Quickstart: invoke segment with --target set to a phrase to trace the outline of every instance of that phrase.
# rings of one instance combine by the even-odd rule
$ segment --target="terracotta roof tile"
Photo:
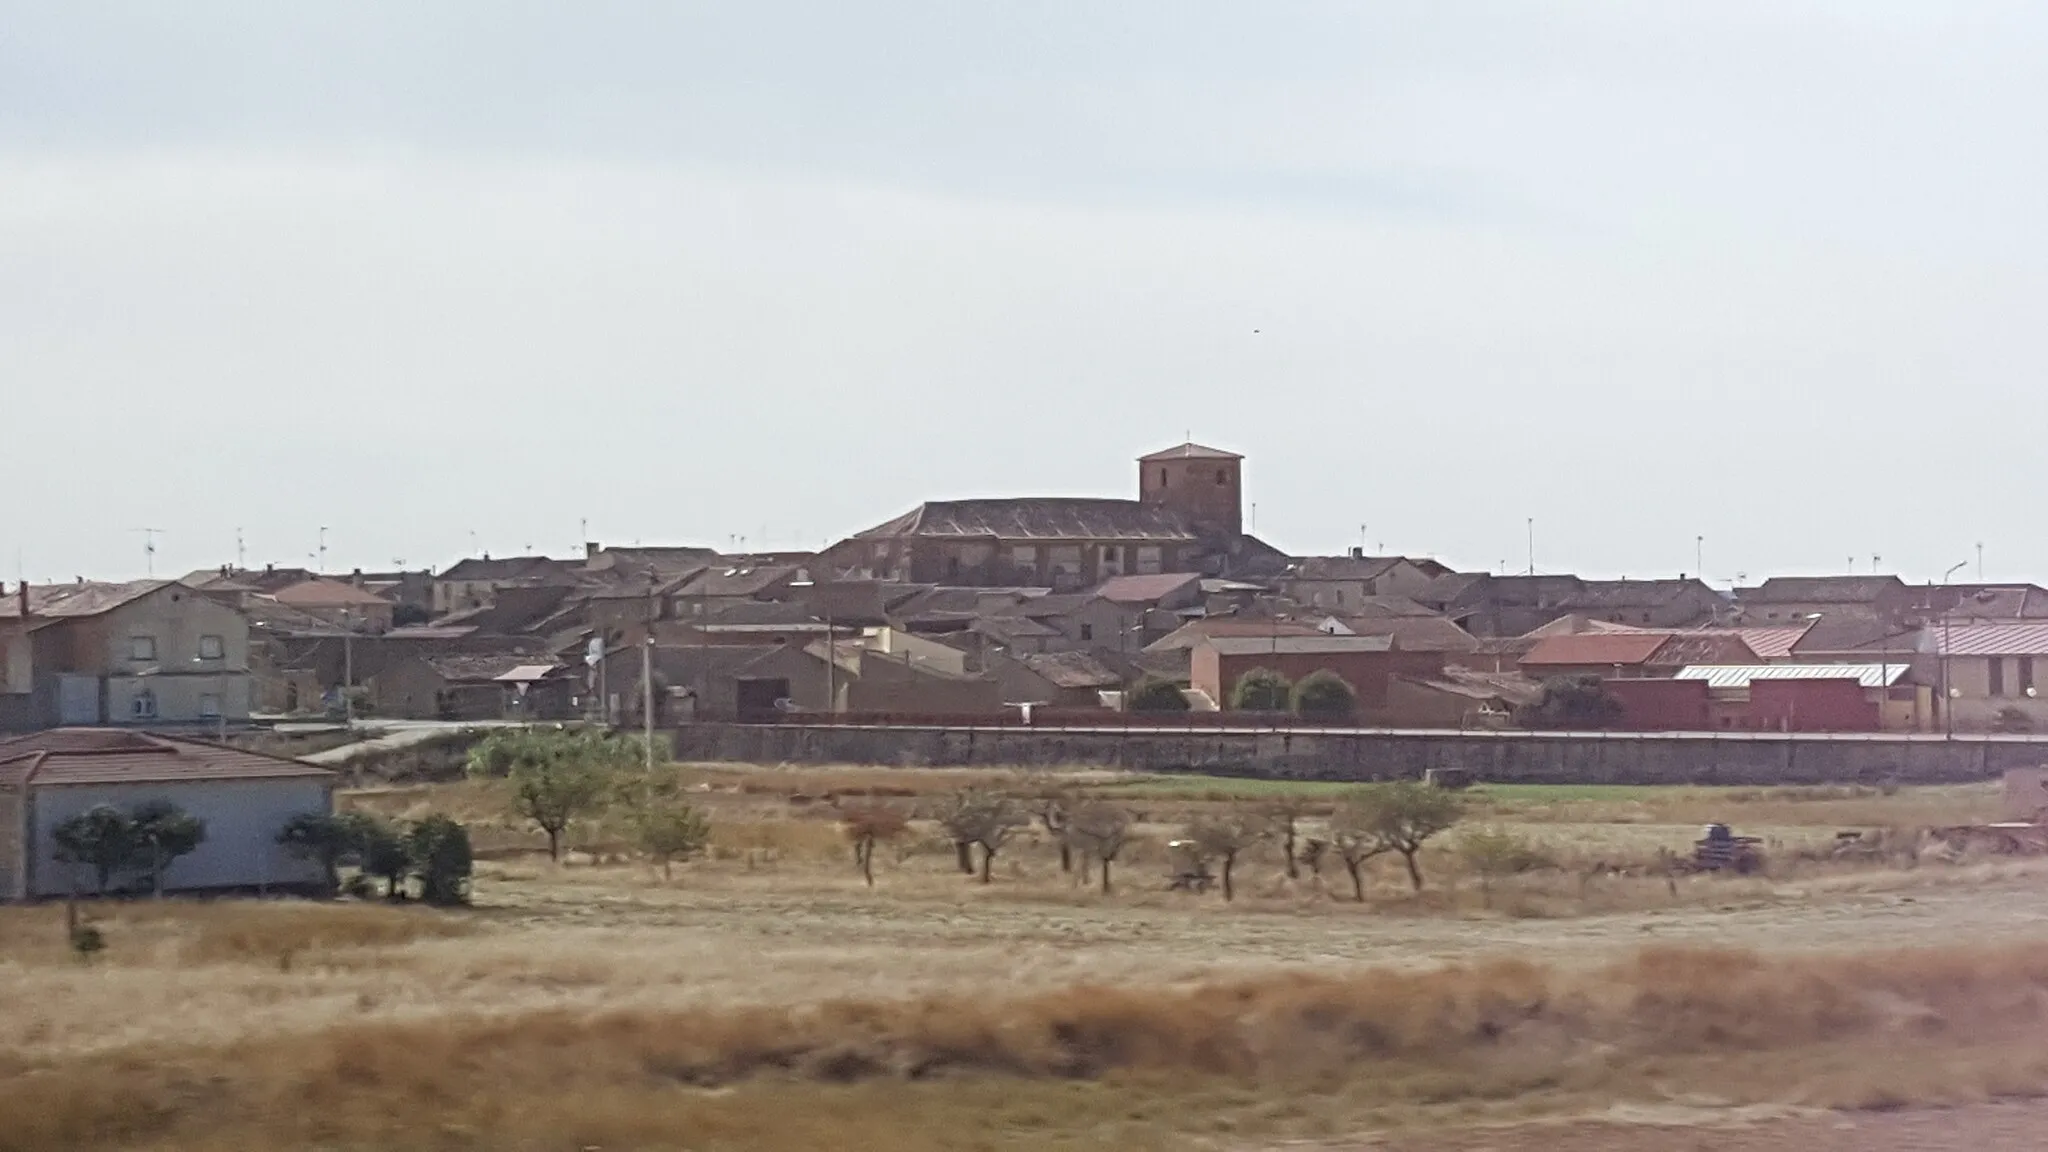
[[[1649,661],[1667,641],[1668,633],[1586,633],[1575,635],[1556,635],[1543,638],[1520,660],[1523,665],[1554,666],[1619,666],[1639,665]]]

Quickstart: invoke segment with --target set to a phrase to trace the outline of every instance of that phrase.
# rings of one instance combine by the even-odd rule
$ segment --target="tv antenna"
[[[154,558],[157,551],[156,537],[164,533],[164,529],[145,527],[132,530],[144,534],[145,540],[144,546],[146,566],[146,574],[149,578],[153,578],[154,570]]]
[[[235,531],[236,563],[237,570],[242,570],[246,568],[246,554],[243,531],[242,527],[237,527]]]
[[[325,570],[325,560],[327,553],[326,535],[328,531],[327,526],[320,526],[318,530],[317,561],[316,572],[324,574]]]

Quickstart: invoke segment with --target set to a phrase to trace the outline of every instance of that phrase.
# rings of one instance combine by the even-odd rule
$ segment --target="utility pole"
[[[1984,544],[1980,541],[1976,546],[1977,575],[1980,583],[1985,580],[1984,557]]]
[[[657,614],[656,579],[651,571],[648,576],[648,614],[646,634],[642,646],[642,684],[644,769],[651,773],[654,766],[654,695],[652,677],[652,656],[655,642],[654,627]]]
[[[1533,555],[1533,516],[1527,519],[1527,547],[1528,565],[1527,574],[1532,578],[1536,573]]]
[[[354,618],[353,611],[345,609],[342,614],[344,634],[344,712],[346,725],[352,730],[354,721],[353,688],[353,652]]]

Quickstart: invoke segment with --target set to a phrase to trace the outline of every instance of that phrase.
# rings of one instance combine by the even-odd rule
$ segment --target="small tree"
[[[1236,682],[1230,693],[1229,707],[1235,711],[1280,712],[1288,710],[1292,686],[1280,672],[1264,668],[1254,668],[1245,672]]]
[[[1489,827],[1462,832],[1455,848],[1463,863],[1480,878],[1483,901],[1490,907],[1492,884],[1496,879],[1551,866],[1553,862],[1541,850],[1520,836],[1499,827]]]
[[[1355,801],[1342,804],[1332,816],[1327,847],[1344,865],[1354,887],[1354,897],[1360,903],[1364,902],[1363,867],[1369,860],[1392,850],[1378,834],[1369,811]]]
[[[1515,721],[1524,728],[1559,730],[1597,730],[1611,726],[1622,718],[1624,708],[1620,700],[1607,691],[1600,677],[1593,674],[1551,678],[1544,681],[1539,699],[1534,703],[1517,708]]]
[[[1001,794],[967,790],[955,796],[940,815],[939,821],[953,839],[964,867],[973,871],[968,852],[970,846],[979,845],[983,850],[979,876],[984,884],[992,882],[992,860],[1011,834],[1026,821],[1014,802]]]
[[[1187,712],[1190,707],[1180,688],[1173,682],[1161,679],[1147,678],[1129,691],[1125,699],[1126,711],[1158,713]]]
[[[445,815],[433,814],[414,825],[405,838],[405,852],[411,872],[420,879],[420,900],[432,905],[451,906],[469,903],[469,884],[473,869],[473,855],[467,828]]]
[[[316,862],[322,869],[326,891],[331,894],[340,888],[339,864],[355,850],[356,842],[354,829],[346,818],[332,813],[303,813],[288,820],[277,836],[277,843],[296,857]]]
[[[1072,815],[1069,832],[1077,848],[1099,864],[1101,892],[1106,895],[1112,891],[1111,866],[1126,844],[1134,821],[1131,813],[1123,809],[1103,804],[1088,804],[1077,809]]]
[[[841,822],[847,837],[854,847],[856,863],[867,886],[873,888],[873,857],[876,844],[900,837],[908,827],[907,817],[902,812],[887,804],[876,802],[853,806],[842,810]]]
[[[664,880],[672,879],[672,862],[678,859],[688,859],[701,853],[708,844],[711,825],[702,811],[680,798],[669,798],[639,810],[634,817],[636,839],[639,847],[661,866]]]
[[[472,776],[507,780],[514,814],[532,822],[547,836],[551,860],[560,861],[563,834],[573,821],[601,810],[610,795],[615,777],[642,768],[644,749],[637,740],[616,739],[594,730],[508,729],[495,732],[472,749],[467,770]]]
[[[1234,899],[1233,870],[1238,858],[1271,833],[1271,826],[1264,817],[1251,812],[1229,811],[1218,814],[1209,814],[1198,817],[1188,825],[1185,838],[1193,842],[1202,857],[1220,862],[1221,889],[1226,902]]]
[[[1414,889],[1420,891],[1424,883],[1417,856],[1426,841],[1453,826],[1463,813],[1463,799],[1456,793],[1417,782],[1372,784],[1360,789],[1350,804],[1363,828],[1386,850],[1401,853]]]
[[[1325,720],[1347,720],[1355,714],[1357,706],[1356,695],[1349,683],[1334,672],[1325,669],[1313,672],[1295,684],[1293,691],[1293,707],[1295,712],[1304,717]]]
[[[114,806],[102,804],[66,819],[57,825],[52,833],[56,859],[63,862],[87,866],[93,870],[96,894],[105,896],[114,875],[132,866],[137,857],[137,842],[133,820]]]
[[[406,837],[394,824],[373,813],[359,812],[343,817],[350,830],[353,848],[361,874],[386,880],[386,898],[394,900],[403,898],[406,882],[413,866]]]
[[[1305,800],[1299,797],[1283,797],[1266,806],[1267,821],[1273,835],[1279,838],[1283,851],[1285,870],[1288,879],[1297,881],[1300,877],[1298,844],[1299,840],[1299,822],[1306,813],[1308,806]]]
[[[1054,840],[1059,850],[1061,871],[1070,874],[1073,870],[1073,846],[1070,834],[1069,802],[1064,797],[1052,797],[1043,801],[1038,815],[1048,833]]]
[[[131,817],[136,849],[136,864],[149,872],[154,896],[161,899],[164,891],[164,872],[174,860],[196,850],[206,840],[206,826],[204,821],[190,814],[172,802],[160,799],[146,802],[137,808]]]

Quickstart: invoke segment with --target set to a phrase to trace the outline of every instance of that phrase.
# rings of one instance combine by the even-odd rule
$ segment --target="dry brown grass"
[[[2048,953],[2020,948],[1910,952],[1856,957],[1771,958],[1734,950],[1652,950],[1592,971],[1501,961],[1422,972],[1378,971],[1342,976],[1287,974],[1186,987],[1075,988],[1019,999],[950,996],[732,1011],[544,1013],[335,1027],[315,1035],[190,1050],[166,1046],[45,1065],[21,1061],[0,1079],[0,1149],[150,1147],[783,1147],[800,1132],[840,1134],[825,1146],[972,1147],[983,1134],[958,1108],[1004,1083],[1005,1111],[1028,1126],[980,1147],[1097,1146],[1090,1130],[1116,1112],[1143,1114],[1153,1140],[1223,1120],[1252,1132],[1289,1132],[1303,1116],[1277,1104],[1308,1094],[1331,1102],[1319,1122],[1355,1124],[1412,1110],[1470,1108],[1518,1098],[1554,1103],[1706,1092],[1720,1099],[1867,1106],[2040,1091],[2048,1082],[2048,1055],[2025,1043],[2048,1021]]]

